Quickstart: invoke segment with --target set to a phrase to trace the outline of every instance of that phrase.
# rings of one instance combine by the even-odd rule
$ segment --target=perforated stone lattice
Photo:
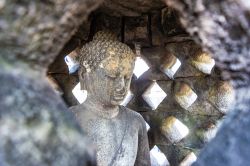
[[[157,145],[166,156],[171,165],[191,165],[196,159],[195,155],[202,146],[204,146],[204,143],[196,144],[199,141],[207,142],[206,134],[210,127],[208,126],[217,126],[217,120],[224,116],[220,113],[222,112],[221,107],[216,107],[217,103],[221,103],[220,98],[226,105],[227,111],[231,102],[224,100],[222,96],[226,96],[226,98],[232,98],[232,88],[228,82],[221,82],[215,70],[213,70],[214,66],[214,59],[208,54],[199,50],[190,50],[194,45],[190,48],[186,48],[187,46],[175,43],[175,45],[169,46],[163,56],[159,56],[160,52],[158,48],[154,49],[142,49],[143,53],[142,57],[147,59],[145,61],[150,62],[150,68],[138,79],[140,79],[139,83],[145,84],[142,94],[142,98],[147,105],[144,104],[140,106],[138,110],[145,110],[147,113],[142,113],[150,125],[152,124],[150,134],[154,138],[150,138],[151,147]],[[151,89],[153,84],[157,84],[160,90],[152,96],[146,95]],[[157,101],[157,97],[161,96],[164,92],[167,96],[162,99]],[[223,89],[227,89],[224,93],[218,92]],[[225,83],[228,88],[221,88]],[[164,119],[169,123],[163,124]],[[161,129],[159,135],[157,127]],[[168,119],[173,116],[172,121]],[[149,111],[148,106],[153,111]],[[174,53],[180,53],[179,55]]]
[[[201,96],[199,96],[202,83],[198,84],[191,81],[186,81],[190,79],[189,77],[183,77],[183,68],[187,68],[187,62],[195,69],[191,70],[197,70],[201,73],[207,74],[211,74],[214,66],[214,60],[206,54],[202,56],[204,57],[196,56],[199,58],[194,57],[182,64],[182,59],[172,54],[169,61],[164,60],[160,61],[161,65],[157,65],[158,70],[167,77],[164,79],[172,82],[173,91],[171,92],[169,91],[169,87],[161,83],[161,79],[156,77],[156,79],[149,78],[148,80],[151,80],[147,87],[141,95],[142,98],[153,111],[152,113],[155,113],[163,118],[162,120],[170,118],[169,114],[165,115],[157,110],[164,108],[163,107],[159,107],[163,102],[165,106],[171,100],[175,101],[173,106],[169,107],[171,108],[176,107],[177,109],[181,108],[189,113],[193,114],[200,113],[205,111],[204,115],[212,115],[213,112],[205,112],[211,108],[209,107],[203,107],[204,104],[200,104],[203,99],[203,95],[208,95],[210,100],[213,102],[217,102],[216,94],[212,88],[216,87],[216,83],[212,83],[210,88],[211,90],[206,89],[204,94]],[[161,130],[162,134],[169,140],[171,144],[175,145],[182,144],[183,140],[189,140],[191,136],[188,134],[190,125],[188,121],[177,115],[177,117],[174,117],[176,123],[169,123],[173,125],[167,125],[167,129]],[[148,78],[148,73],[152,72],[152,68],[156,66],[153,64],[146,64],[151,61],[150,59],[144,60],[149,57],[137,53],[141,56],[137,57],[138,62],[142,62],[143,66],[139,63],[135,63],[135,70],[140,70],[140,72],[134,71],[135,80],[144,80]],[[131,106],[129,103],[133,100],[138,97],[133,94],[130,90],[121,105],[127,105]],[[191,155],[184,153],[184,158],[180,162],[185,164],[186,163],[193,162],[195,157]],[[165,156],[166,160],[168,160],[166,156],[170,152],[166,152],[163,148],[164,153],[160,154]],[[162,123],[157,127],[164,128],[163,123]],[[197,72],[195,76],[202,76],[202,74],[197,74]],[[206,66],[206,60],[208,60],[208,64]],[[148,124],[146,128],[151,128]],[[83,96],[79,98],[85,97],[81,91],[82,95]],[[169,161],[173,160],[170,157]],[[212,79],[211,82],[215,82]],[[151,129],[155,130],[154,127]],[[208,84],[210,83],[208,79]],[[204,139],[206,139],[204,134]],[[136,109],[134,110],[141,111]],[[197,62],[196,64],[193,62]],[[184,75],[186,74],[184,71]],[[161,158],[155,159],[157,160]]]

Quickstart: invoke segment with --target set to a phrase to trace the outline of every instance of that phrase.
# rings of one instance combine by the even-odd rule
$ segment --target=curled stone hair
[[[132,50],[126,45],[118,41],[116,35],[110,32],[106,31],[98,31],[94,36],[92,41],[84,45],[81,49],[78,59],[81,67],[85,69],[86,73],[96,69],[97,66],[106,58],[110,55],[110,52],[114,52],[118,57],[124,58],[130,56],[135,57],[135,56]]]

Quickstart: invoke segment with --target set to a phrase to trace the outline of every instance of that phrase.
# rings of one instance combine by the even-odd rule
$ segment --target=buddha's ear
[[[85,84],[86,84],[85,81],[87,77],[88,74],[85,69],[81,68],[81,70],[80,68],[78,72],[80,84],[81,90],[86,90],[86,88],[87,88]]]
[[[78,73],[79,79],[83,79],[85,76],[86,70],[83,68],[79,68]]]

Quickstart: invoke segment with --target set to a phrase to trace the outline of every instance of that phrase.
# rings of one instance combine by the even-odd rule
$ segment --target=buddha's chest
[[[138,143],[138,127],[133,124],[127,122],[123,120],[118,119],[114,120],[109,120],[103,119],[105,120],[91,120],[87,122],[87,125],[85,125],[88,135],[96,147],[97,151],[97,159],[98,165],[117,165],[122,166],[125,162],[127,166],[129,162],[129,164],[134,165],[137,153]]]

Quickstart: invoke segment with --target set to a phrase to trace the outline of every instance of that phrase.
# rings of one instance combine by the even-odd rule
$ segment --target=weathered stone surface
[[[93,149],[86,139],[82,131],[76,122],[72,114],[67,110],[65,105],[58,95],[50,88],[48,83],[45,81],[45,77],[38,72],[30,70],[28,66],[19,62],[18,62],[13,65],[4,60],[0,56],[0,80],[1,84],[0,89],[0,134],[0,165],[3,166],[44,166],[48,165],[55,166],[59,165],[64,166],[73,165],[71,166],[90,165],[96,163],[93,159]]]
[[[101,1],[74,0],[66,1],[29,1],[25,0],[19,1],[13,0],[7,1],[5,0],[0,2],[0,10],[1,14],[0,19],[0,59],[0,79],[1,83],[0,92],[0,134],[0,165],[6,166],[11,165],[15,166],[52,165],[56,166],[60,165],[64,166],[73,165],[77,166],[82,165],[91,165],[93,153],[90,146],[86,140],[82,131],[75,121],[72,115],[68,112],[64,103],[58,95],[50,88],[48,83],[46,83],[45,70],[75,33],[78,28],[86,18],[89,12],[93,10]],[[40,72],[33,71],[35,68],[41,70]]]
[[[175,8],[179,12],[180,16],[181,22],[185,29],[193,36],[195,40],[212,53],[216,59],[217,64],[223,71],[223,75],[225,79],[229,79],[234,80],[235,87],[241,87],[248,84],[249,80],[250,70],[249,66],[250,62],[249,57],[250,48],[249,44],[250,40],[250,31],[249,27],[250,25],[249,21],[250,15],[249,16],[250,7],[248,1],[230,1],[226,0],[220,1],[208,1],[210,0],[199,1],[177,0],[178,1],[170,0],[164,1],[171,7]]]
[[[161,10],[155,10],[150,12],[150,23],[148,23],[152,25],[149,25],[150,35],[150,40],[152,40],[152,45],[155,46],[164,45],[163,38],[164,40],[164,34],[162,28],[162,24],[161,19],[162,15]]]
[[[219,86],[221,82],[219,73],[217,68],[213,69],[211,75],[206,75],[194,67],[191,62],[195,52],[201,49],[199,46],[189,39],[185,39],[180,42],[179,40],[173,40],[173,42],[167,43],[165,47],[160,47],[142,48],[142,52],[151,67],[148,71],[143,74],[140,78],[135,81],[136,89],[135,93],[137,99],[134,100],[133,105],[137,105],[133,109],[141,111],[144,117],[150,125],[151,128],[149,134],[150,146],[158,145],[163,153],[165,153],[171,165],[179,165],[188,153],[193,152],[197,154],[202,147],[207,143],[206,135],[208,130],[210,130],[210,126],[216,125],[218,120],[221,119],[224,113],[219,106],[221,102],[217,98],[223,99],[223,95],[227,96],[227,93],[221,93],[222,97],[218,93]],[[173,116],[178,119],[190,129],[190,134],[179,142],[175,144],[173,144],[160,133],[159,128],[163,119],[171,116]],[[148,109],[146,104],[140,99],[142,94],[148,86],[151,80],[156,80],[160,86],[168,95],[155,111],[153,112]],[[182,108],[176,99],[174,91],[176,87],[180,83],[184,83],[188,85],[197,96],[197,99],[186,109]],[[163,62],[162,58],[166,57],[167,53],[174,54],[182,63],[181,67],[177,71],[173,80],[167,77],[164,73],[159,70],[161,65]],[[230,91],[234,89],[230,86],[229,96],[234,94]],[[233,102],[224,102],[229,105]],[[230,109],[230,106],[226,108],[226,110]],[[228,82],[224,82],[229,86]]]
[[[151,42],[149,37],[148,24],[149,15],[144,14],[143,16],[139,17],[126,17],[125,19],[124,36],[124,42],[127,44],[134,45],[135,42],[137,42],[141,44],[143,46],[149,46]]]
[[[186,32],[184,28],[182,26],[179,19],[179,15],[176,11],[169,7],[166,7],[161,10],[161,22],[163,34],[169,37],[172,36],[180,35],[182,34],[186,34]]]
[[[249,43],[250,39],[249,18],[250,6],[248,1],[229,1],[225,0],[221,1],[210,1],[206,0],[202,1],[194,1],[180,0],[176,1],[170,0],[166,0],[167,4],[178,10],[181,14],[181,21],[189,33],[208,50],[213,53],[219,67],[222,71],[222,76],[226,79],[231,80],[235,88],[236,100],[235,107],[231,107],[233,111],[226,119],[214,140],[208,145],[198,157],[198,161],[193,165],[218,165],[222,166],[245,165],[249,165],[249,131],[250,122],[249,105],[250,101],[249,90],[250,89],[249,84],[250,76],[249,71],[249,56],[250,48]]]
[[[122,0],[118,1],[112,0],[105,0],[101,7],[101,11],[102,11],[110,15],[114,15],[119,16],[123,15],[124,16],[139,16],[143,13],[146,13],[154,9],[160,9],[165,6],[163,2],[159,0]]]
[[[1,8],[0,27],[1,31],[0,42],[1,55],[8,57],[11,51],[11,56],[24,61],[29,61],[34,66],[39,66],[42,68],[46,68],[54,59],[57,56],[64,46],[76,32],[78,28],[86,18],[88,14],[100,4],[101,0],[79,0],[45,1],[47,2],[39,1],[28,1],[24,0],[20,1],[11,0],[9,1],[4,1]]]
[[[250,140],[249,130],[250,122],[250,116],[249,109],[238,108],[242,110],[236,110],[224,121],[223,125],[218,132],[214,140],[213,140],[206,146],[198,157],[198,161],[192,165],[197,166],[205,165],[224,166],[232,166],[236,165],[239,166],[243,166],[248,165],[249,161],[249,157],[250,149],[249,150]],[[244,92],[249,94],[249,92]],[[248,98],[250,97],[248,94]]]
[[[122,37],[123,34],[122,29],[124,25],[122,25],[122,17],[110,16],[109,14],[99,13],[97,9],[97,14],[94,15],[93,18],[94,16],[92,23],[93,30],[93,34],[99,31],[106,30],[112,30],[112,32],[116,34],[119,40],[123,40]]]

